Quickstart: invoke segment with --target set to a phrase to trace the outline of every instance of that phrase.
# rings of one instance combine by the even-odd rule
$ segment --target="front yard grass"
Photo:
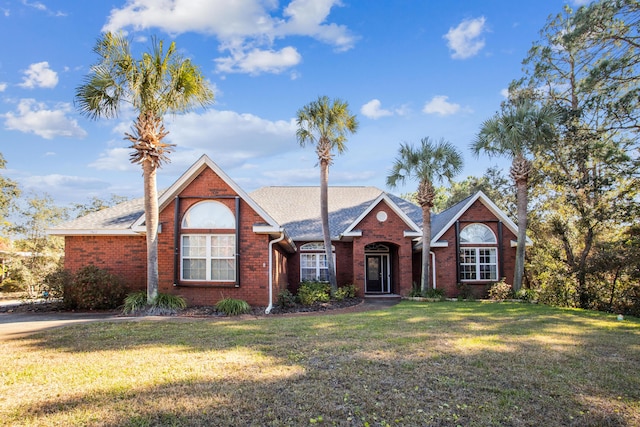
[[[280,426],[327,425],[362,426],[640,426],[640,320],[634,319],[616,320],[616,315],[514,303],[448,302],[435,303],[403,302],[389,309],[348,314],[327,314],[316,316],[266,317],[253,320],[214,320],[177,318],[128,322],[104,322],[69,326],[2,343],[0,355],[0,425],[177,426]]]

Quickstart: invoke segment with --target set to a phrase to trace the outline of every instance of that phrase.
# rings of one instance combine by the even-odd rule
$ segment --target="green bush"
[[[73,281],[74,277],[72,273],[66,269],[60,268],[46,275],[43,281],[44,286],[45,290],[49,293],[49,298],[59,298],[64,296],[64,290],[65,286]]]
[[[108,272],[93,265],[89,265],[82,268],[74,275],[73,280],[64,285],[63,296],[63,303],[66,308],[73,309],[113,309],[121,306],[126,294],[126,287],[119,277]]]
[[[289,290],[285,289],[278,293],[276,303],[277,306],[284,309],[293,307],[296,303],[296,298]]]
[[[347,298],[353,298],[356,296],[357,292],[355,285],[351,284],[345,284],[347,285],[340,286],[335,293],[334,292],[333,298],[338,301],[341,301]]]
[[[249,313],[251,309],[250,305],[246,301],[237,299],[229,298],[224,298],[218,302],[215,306],[217,310],[227,315],[232,316]]]
[[[140,291],[128,294],[124,301],[123,312],[125,314],[131,314],[145,311],[148,314],[164,315],[169,314],[174,314],[179,310],[186,308],[186,301],[183,297],[171,294],[159,293],[154,301],[150,306],[147,302],[147,295],[146,291]]]
[[[430,288],[422,292],[421,296],[425,298],[438,299],[443,299],[445,298],[445,294],[443,289],[436,289]]]
[[[306,281],[301,283],[298,292],[298,298],[301,304],[309,306],[317,302],[329,302],[331,297],[330,293],[331,289],[329,283]]]
[[[536,301],[538,298],[538,293],[536,290],[532,289],[520,289],[516,294],[516,298],[521,300],[524,301],[529,301],[527,302]]]
[[[513,289],[503,278],[498,282],[492,284],[488,292],[490,299],[500,301],[513,298],[514,294]]]

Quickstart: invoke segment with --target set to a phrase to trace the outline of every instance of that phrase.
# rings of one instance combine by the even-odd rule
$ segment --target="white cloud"
[[[505,97],[503,98],[508,98],[509,96],[509,89],[507,88],[503,88],[500,92],[501,96]]]
[[[40,87],[45,88],[54,88],[58,82],[58,77],[57,73],[49,68],[49,63],[47,61],[36,63],[30,65],[29,69],[24,72],[23,83],[19,84],[19,86],[31,89],[32,88]]]
[[[381,108],[381,102],[377,99],[373,99],[361,107],[360,111],[364,116],[372,119],[376,119],[387,116],[391,116],[394,114],[392,111]]]
[[[0,82],[0,92],[4,92],[6,89],[8,85],[4,82]]]
[[[458,104],[448,102],[448,96],[440,95],[439,96],[435,96],[429,101],[425,105],[422,111],[427,114],[437,114],[443,116],[451,115],[457,113],[461,110],[461,106]]]
[[[215,61],[218,65],[216,69],[220,72],[229,73],[240,72],[254,75],[263,72],[278,74],[284,71],[288,68],[297,65],[301,60],[301,56],[294,47],[286,47],[279,51],[254,49],[249,52],[240,51],[236,52],[230,57],[216,59]]]
[[[201,114],[191,113],[176,116],[165,124],[166,129],[170,132],[165,141],[176,144],[176,151],[169,154],[171,163],[162,168],[180,173],[193,163],[204,152],[226,169],[243,165],[250,160],[263,159],[289,151],[300,150],[295,134],[297,127],[294,119],[273,121],[261,118],[252,114],[241,114],[236,112],[210,109]],[[131,149],[122,147],[108,149],[89,166],[101,170],[111,170],[126,171],[136,169],[140,166],[130,164],[129,157]]]
[[[69,137],[82,138],[88,134],[78,125],[77,121],[68,117],[67,113],[71,112],[71,105],[67,103],[57,104],[54,109],[50,109],[43,103],[39,103],[32,99],[21,99],[17,107],[17,111],[4,114],[5,121],[4,124],[6,129],[13,130],[17,130],[26,133],[33,133],[46,139],[52,139],[56,137]]]
[[[172,34],[195,32],[216,36],[220,42],[220,52],[229,51],[230,55],[218,61],[218,72],[244,72],[256,75],[261,72],[278,73],[299,63],[300,56],[294,47],[286,47],[280,50],[273,50],[274,40],[292,36],[307,36],[331,45],[339,51],[347,50],[353,47],[356,39],[345,26],[326,22],[332,8],[341,5],[340,0],[292,0],[283,8],[278,8],[278,2],[273,0],[239,0],[231,2],[226,0],[212,0],[201,2],[195,2],[191,0],[165,0],[161,2],[150,0],[129,0],[125,6],[111,11],[103,30],[114,32],[131,28],[136,31],[155,27]]]
[[[480,18],[464,20],[456,28],[450,28],[448,32],[443,37],[448,40],[447,45],[453,52],[452,58],[457,59],[465,59],[475,55],[485,46],[485,41],[481,37],[482,33],[486,31],[485,22],[485,17],[478,17]]]

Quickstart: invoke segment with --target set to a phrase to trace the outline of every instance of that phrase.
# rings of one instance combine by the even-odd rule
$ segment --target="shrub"
[[[490,299],[500,301],[512,298],[514,295],[513,290],[511,286],[505,282],[505,279],[502,279],[498,282],[492,284],[488,292]]]
[[[161,315],[174,314],[179,310],[186,308],[186,301],[183,297],[171,294],[159,293],[154,301],[150,306],[147,302],[147,295],[146,291],[140,291],[131,293],[124,299],[123,314],[130,314],[145,311],[149,314]]]
[[[232,316],[249,313],[251,309],[250,305],[246,301],[237,299],[229,298],[224,298],[217,303],[215,307],[219,311],[227,315]]]
[[[79,270],[74,276],[72,281],[65,284],[63,295],[63,303],[65,307],[72,309],[113,309],[121,306],[126,294],[126,288],[121,279],[105,270],[99,268],[94,265],[88,265]]]
[[[346,298],[354,298],[356,295],[357,291],[354,284],[347,284],[338,288],[336,292],[334,293],[333,298],[338,301],[342,301]]]
[[[278,293],[276,303],[277,306],[284,309],[289,308],[295,306],[296,300],[295,296],[288,290],[286,289]]]
[[[421,294],[424,298],[439,299],[443,300],[445,296],[444,291],[444,290],[440,289],[436,289],[430,288],[421,293]]]
[[[516,298],[521,300],[524,301],[529,301],[527,302],[536,301],[538,298],[538,293],[536,290],[532,289],[520,289],[516,294]]]
[[[330,285],[327,283],[306,281],[308,282],[302,282],[298,290],[298,298],[301,304],[309,306],[317,302],[326,302],[330,301]]]
[[[62,268],[60,268],[46,275],[43,281],[45,290],[49,293],[49,297],[54,298],[58,298],[63,297],[64,293],[64,289],[66,285],[71,283],[74,278],[73,274],[69,271]]]

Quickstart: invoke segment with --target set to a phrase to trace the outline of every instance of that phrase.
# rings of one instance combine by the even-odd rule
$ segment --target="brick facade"
[[[254,233],[254,226],[266,224],[262,209],[249,199],[245,200],[234,185],[222,178],[211,167],[205,167],[184,182],[180,181],[180,188],[173,187],[175,198],[164,201],[159,216],[161,229],[158,238],[159,292],[184,296],[189,305],[212,305],[226,297],[243,299],[253,306],[265,306],[269,304],[269,242],[278,235]],[[381,258],[390,260],[390,293],[404,296],[410,293],[413,283],[420,282],[421,260],[420,253],[414,251],[414,237],[404,237],[405,231],[415,231],[415,225],[403,215],[397,214],[387,196],[378,198],[378,205],[369,208],[359,222],[348,229],[343,240],[334,241],[338,285],[354,283],[360,296],[365,295],[366,285],[365,265],[368,245],[377,244],[386,246],[390,251]],[[174,233],[205,234],[233,234],[236,230],[181,230],[183,216],[192,206],[203,201],[215,201],[224,205],[237,217],[238,246],[237,251],[239,263],[235,283],[180,281],[180,240]],[[93,264],[120,276],[131,290],[146,290],[146,247],[144,235],[103,235],[89,233],[85,235],[65,235],[65,267],[74,272],[86,265]],[[515,260],[515,250],[510,243],[517,238],[506,226],[501,227],[497,217],[479,198],[458,217],[460,229],[472,222],[479,222],[489,226],[497,237],[502,231],[502,251],[498,250],[500,268],[508,283],[512,282]],[[288,289],[296,293],[300,280],[300,247],[310,241],[295,241],[298,250],[294,254],[285,243],[275,244],[272,256],[273,303],[281,290]],[[457,261],[455,224],[442,235],[439,240],[448,242],[448,247],[433,247],[437,288],[444,289],[449,298],[458,295],[456,268]],[[469,286],[478,297],[486,296],[488,282],[470,282]],[[386,213],[386,218],[379,220],[381,211]],[[176,204],[178,217],[175,222]]]
[[[448,297],[456,297],[459,293],[458,283],[460,282],[456,276],[458,257],[456,253],[456,233],[455,224],[443,234],[440,240],[448,242],[448,246],[432,248],[436,262],[436,285],[438,289],[443,289]],[[459,229],[461,230],[470,223],[481,223],[489,227],[498,239],[500,223],[496,217],[480,200],[476,200],[459,218]],[[498,250],[498,276],[502,270],[507,283],[512,284],[515,265],[515,248],[511,248],[511,242],[518,238],[503,224],[502,229],[502,251]],[[475,281],[473,282],[465,282],[476,297],[483,298],[487,296],[488,287],[495,281]],[[498,247],[501,245],[479,245],[475,244],[471,247]],[[419,278],[419,267],[418,269],[418,280]]]

